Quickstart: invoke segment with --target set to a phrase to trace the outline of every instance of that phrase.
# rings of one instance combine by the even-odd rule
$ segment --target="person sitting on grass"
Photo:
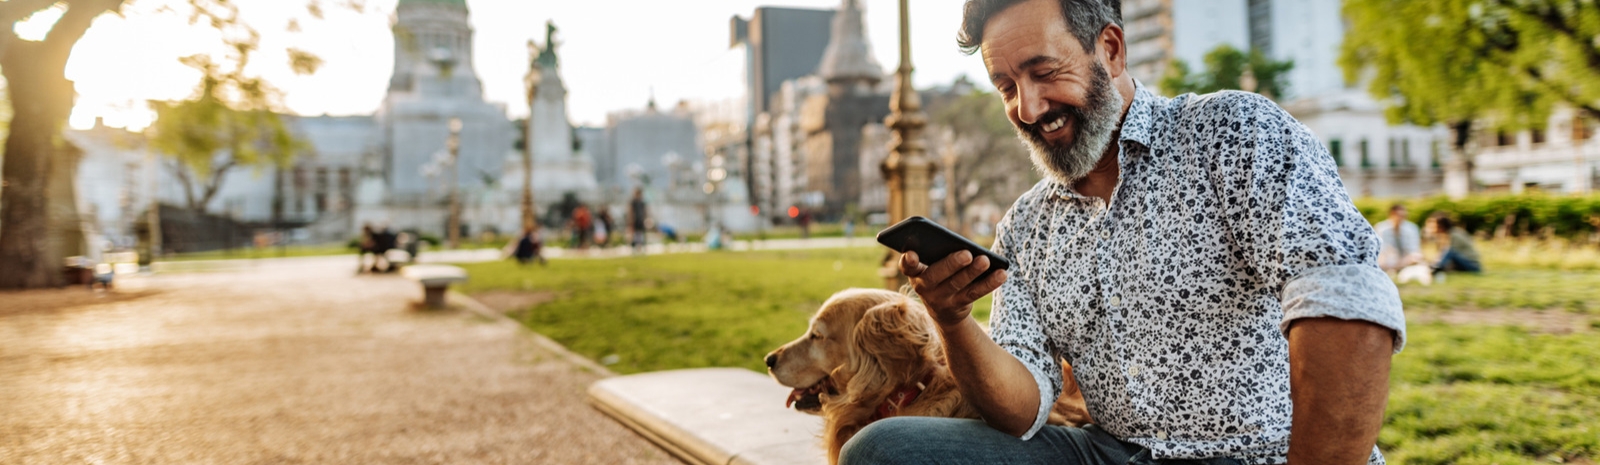
[[[1415,224],[1407,220],[1408,211],[1404,205],[1396,203],[1390,208],[1388,217],[1373,227],[1379,239],[1381,247],[1378,259],[1379,267],[1390,274],[1395,273],[1404,268],[1423,262],[1421,251],[1419,229]]]
[[[1476,273],[1481,271],[1481,265],[1480,258],[1474,247],[1472,236],[1463,229],[1454,225],[1452,220],[1448,216],[1436,215],[1429,232],[1438,240],[1439,249],[1443,251],[1441,258],[1433,265],[1434,272],[1467,272]]]

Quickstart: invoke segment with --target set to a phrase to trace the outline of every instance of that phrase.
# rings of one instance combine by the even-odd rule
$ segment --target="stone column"
[[[936,167],[927,157],[922,132],[927,119],[921,108],[920,99],[912,84],[911,76],[913,69],[910,52],[908,0],[899,0],[901,61],[897,70],[893,93],[890,101],[891,113],[884,123],[891,129],[890,154],[881,167],[889,190],[888,211],[890,222],[895,223],[913,216],[929,216],[931,209],[929,193],[930,181]],[[886,255],[880,274],[885,280],[886,289],[897,290],[907,282],[899,270],[899,254],[891,252]]]

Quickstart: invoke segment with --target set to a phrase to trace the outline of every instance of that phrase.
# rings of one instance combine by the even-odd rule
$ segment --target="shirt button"
[[[1129,374],[1136,377],[1140,375],[1141,369],[1139,365],[1134,365],[1129,368]]]
[[[1161,440],[1166,440],[1168,436],[1166,432],[1164,431],[1159,431],[1156,433],[1156,437]]]
[[[1107,230],[1103,230],[1101,234],[1102,239],[1109,239],[1111,235],[1111,232],[1108,228]]]
[[[1113,306],[1120,306],[1121,302],[1121,300],[1119,296],[1112,296],[1109,301],[1110,305]]]

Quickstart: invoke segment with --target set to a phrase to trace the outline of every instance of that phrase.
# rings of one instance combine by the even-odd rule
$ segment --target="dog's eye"
[[[813,332],[814,333],[810,333],[809,338],[813,340],[821,339],[822,338],[820,334]]]

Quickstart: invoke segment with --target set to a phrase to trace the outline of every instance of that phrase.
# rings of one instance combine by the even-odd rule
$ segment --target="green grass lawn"
[[[1389,404],[1379,442],[1391,464],[1482,464],[1559,463],[1600,458],[1600,369],[1600,338],[1593,332],[1562,335],[1532,334],[1519,328],[1433,325],[1410,325],[1408,347],[1394,359]]]
[[[763,354],[802,334],[812,313],[832,292],[848,287],[876,287],[882,282],[875,276],[881,248],[666,255],[608,260],[552,260],[548,267],[519,267],[507,262],[466,265],[473,277],[465,291],[521,290],[557,292],[558,299],[511,315],[531,328],[592,359],[618,356],[611,369],[623,373],[706,366],[734,366],[761,371]],[[1531,333],[1517,328],[1413,324],[1407,349],[1395,358],[1389,408],[1380,443],[1392,463],[1551,463],[1600,459],[1600,368],[1600,330],[1560,335]],[[1557,309],[1600,314],[1600,273],[1549,268],[1489,255],[1490,272],[1480,276],[1452,275],[1445,284],[1428,287],[1405,285],[1400,289],[1409,313],[1458,308],[1493,309]],[[983,299],[973,311],[982,322],[988,319],[989,298]]]
[[[250,248],[219,250],[173,254],[162,257],[156,261],[188,261],[211,260],[247,259],[290,257],[321,256],[333,255],[355,254],[357,250],[344,244],[326,244],[324,245],[296,245],[280,247]]]
[[[709,366],[736,366],[757,370],[763,367],[762,357],[776,347],[803,334],[812,313],[831,293],[849,287],[874,287],[880,284],[874,265],[882,252],[874,248],[830,250],[684,254],[600,260],[552,260],[547,267],[519,267],[509,261],[466,265],[473,278],[463,289],[467,292],[496,289],[521,289],[558,292],[558,299],[512,315],[532,329],[559,342],[578,353],[594,359],[616,354],[619,361],[609,368],[620,373]]]

